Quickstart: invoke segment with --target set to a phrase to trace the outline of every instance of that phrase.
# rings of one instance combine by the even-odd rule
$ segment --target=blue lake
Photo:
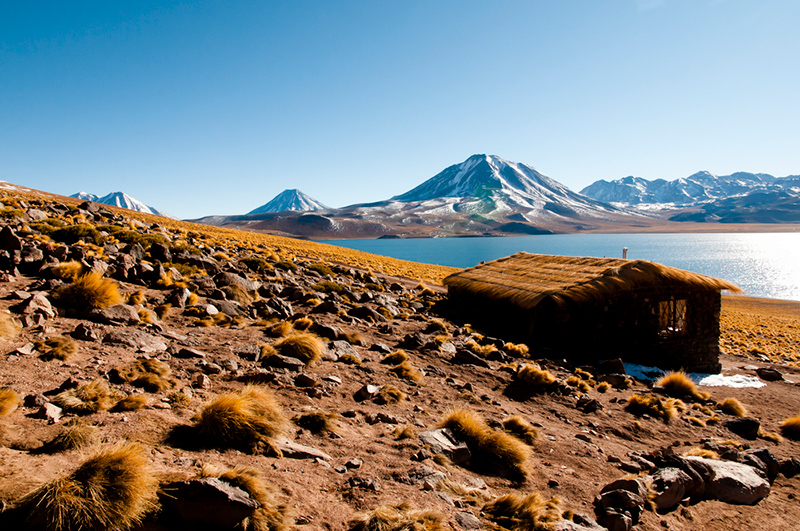
[[[372,240],[333,240],[326,243],[406,260],[464,268],[521,251],[571,256],[622,257],[622,247],[628,247],[628,259],[644,259],[727,280],[740,286],[748,296],[795,300],[800,300],[800,233],[778,233],[638,234],[581,234],[510,237]]]

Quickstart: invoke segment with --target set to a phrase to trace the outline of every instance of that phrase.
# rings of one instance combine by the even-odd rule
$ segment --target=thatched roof
[[[625,260],[621,259],[544,255],[521,252],[513,255],[457,272],[445,278],[443,283],[452,291],[464,291],[493,300],[504,300],[524,309],[532,309],[545,297],[552,297],[559,302],[573,301],[584,302],[612,297],[626,291],[649,289],[667,290],[677,288],[695,290],[710,290],[740,292],[740,288],[727,281],[643,260]]]

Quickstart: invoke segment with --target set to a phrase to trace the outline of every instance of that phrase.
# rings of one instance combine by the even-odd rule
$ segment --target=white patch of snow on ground
[[[701,386],[713,387],[750,388],[760,388],[767,385],[757,377],[737,374],[728,376],[721,374],[695,373],[688,373],[688,376],[696,383]],[[635,364],[624,363],[627,374],[637,379],[650,381],[656,379],[665,373],[665,371],[656,367],[651,367]]]

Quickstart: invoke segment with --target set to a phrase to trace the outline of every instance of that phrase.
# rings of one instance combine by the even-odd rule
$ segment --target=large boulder
[[[166,343],[160,338],[137,329],[116,329],[109,332],[103,339],[103,343],[124,345],[144,353],[165,351],[167,347]]]
[[[713,470],[714,474],[710,481],[706,486],[705,496],[710,499],[714,499],[724,502],[733,504],[752,505],[757,503],[770,493],[770,485],[767,479],[758,474],[754,468],[743,464],[727,461],[708,459],[696,456],[686,456],[684,460],[701,462],[707,465]]]
[[[223,529],[232,529],[260,507],[260,503],[254,499],[245,491],[217,478],[210,477],[188,481],[178,482],[167,485],[163,490],[170,495],[164,497],[168,512],[185,524],[194,524]]]
[[[693,485],[693,479],[680,469],[671,467],[659,469],[651,475],[652,481],[651,488],[654,494],[649,497],[655,505],[658,511],[668,511],[676,507],[691,489]]]

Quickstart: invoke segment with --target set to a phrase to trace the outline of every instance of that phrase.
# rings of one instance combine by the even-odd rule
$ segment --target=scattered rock
[[[481,521],[473,514],[470,512],[460,511],[455,513],[455,518],[458,523],[462,528],[467,529],[482,529],[483,525]]]
[[[429,447],[431,452],[435,454],[443,454],[455,464],[461,464],[467,462],[471,458],[471,454],[466,444],[456,439],[450,430],[443,428],[423,432],[418,435],[421,442]]]
[[[684,460],[701,462],[707,465],[713,470],[714,474],[710,481],[706,486],[705,494],[706,498],[715,499],[727,503],[749,505],[755,504],[769,494],[770,490],[769,481],[757,474],[753,468],[739,463],[710,459],[694,456],[686,456]]]
[[[332,457],[324,452],[315,448],[296,443],[287,439],[281,439],[275,442],[275,447],[282,452],[284,457],[296,459],[321,459],[325,461],[331,461]]]
[[[776,381],[780,381],[784,379],[782,373],[777,370],[773,368],[759,368],[755,370],[760,379],[771,382]]]
[[[757,435],[760,428],[760,422],[758,419],[751,417],[736,417],[734,418],[724,420],[722,424],[727,429],[735,434],[747,439],[753,440],[757,438]]]
[[[656,507],[658,511],[667,511],[676,507],[685,496],[692,483],[692,478],[678,468],[660,468],[650,477],[652,478],[651,489],[654,494],[649,497]]]
[[[217,526],[224,529],[233,528],[260,507],[259,502],[250,497],[248,493],[218,478],[211,477],[187,481],[172,483],[164,487],[164,491],[171,494],[162,498],[168,507],[169,512],[174,513],[183,524],[198,524],[204,526]]]

